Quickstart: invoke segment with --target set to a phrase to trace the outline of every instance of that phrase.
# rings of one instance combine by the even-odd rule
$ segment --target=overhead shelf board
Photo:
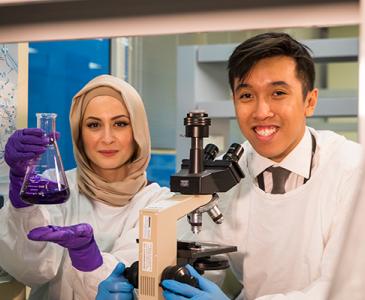
[[[171,34],[191,32],[211,32],[256,29],[325,26],[357,25],[361,22],[359,6],[359,0],[259,0],[255,1],[247,0],[238,1],[234,0],[190,0],[180,1],[158,0],[154,1],[140,0],[127,1],[113,0],[82,0],[30,1],[6,0],[0,2],[1,6],[0,15],[0,42],[19,42],[28,41],[95,38],[161,34]]]
[[[326,62],[357,61],[359,49],[359,42],[357,38],[335,38],[333,39],[321,39],[303,40],[302,43],[309,47],[312,51],[313,56],[316,62]],[[198,47],[197,62],[202,63],[226,62],[237,45],[235,44],[227,44],[225,45],[203,45]]]

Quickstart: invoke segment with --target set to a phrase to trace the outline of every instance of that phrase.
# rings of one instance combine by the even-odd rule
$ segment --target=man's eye
[[[272,94],[275,96],[280,96],[288,94],[287,93],[283,91],[276,91]]]
[[[239,99],[246,100],[251,99],[253,97],[251,93],[242,93],[241,95],[240,93]]]
[[[96,122],[89,122],[91,123],[87,123],[87,127],[92,128],[96,128],[100,125]]]

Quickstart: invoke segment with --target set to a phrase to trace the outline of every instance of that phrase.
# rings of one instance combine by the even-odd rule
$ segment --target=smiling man
[[[260,60],[252,68],[244,80],[237,78],[234,79],[234,102],[239,125],[243,134],[250,142],[250,143],[259,154],[272,160],[278,162],[282,161],[300,142],[305,132],[305,118],[312,115],[317,102],[317,98],[318,92],[316,88],[309,91],[305,84],[304,86],[296,75],[296,64],[294,59],[290,57],[281,55]]]
[[[306,118],[313,115],[318,100],[318,91],[314,86],[315,73],[314,64],[308,48],[285,33],[266,33],[252,37],[238,46],[229,59],[228,70],[237,120],[241,130],[247,141],[243,144],[245,151],[239,162],[246,176],[239,184],[227,193],[220,195],[221,201],[226,207],[224,212],[225,222],[220,226],[211,225],[215,230],[212,241],[238,245],[238,252],[230,255],[231,267],[244,287],[239,298],[267,300],[292,299],[326,299],[328,287],[335,269],[347,219],[349,218],[358,180],[361,174],[361,148],[359,144],[352,142],[333,132],[316,130],[306,126]],[[163,281],[165,299],[224,299],[225,297],[214,284],[192,272],[200,284],[200,290],[174,281]]]

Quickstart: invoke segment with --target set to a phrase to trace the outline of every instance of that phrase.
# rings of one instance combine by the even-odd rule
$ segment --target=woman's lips
[[[101,151],[97,151],[104,156],[110,157],[111,156],[115,155],[118,151],[119,150],[99,150]]]

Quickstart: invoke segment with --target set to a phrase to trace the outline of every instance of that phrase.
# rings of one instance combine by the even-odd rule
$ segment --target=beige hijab
[[[150,157],[150,136],[147,118],[143,102],[136,90],[126,82],[118,78],[108,75],[102,75],[95,78],[88,83],[74,96],[70,114],[70,122],[72,133],[73,146],[77,167],[78,189],[90,199],[100,201],[112,206],[124,206],[132,199],[134,195],[144,187],[147,183],[146,170]],[[101,95],[109,95],[119,100],[125,104],[130,115],[131,124],[135,141],[137,145],[137,149],[132,161],[128,162],[128,173],[126,177],[123,181],[115,182],[108,182],[94,172],[84,151],[81,136],[81,129],[83,117],[87,106],[91,99]]]

